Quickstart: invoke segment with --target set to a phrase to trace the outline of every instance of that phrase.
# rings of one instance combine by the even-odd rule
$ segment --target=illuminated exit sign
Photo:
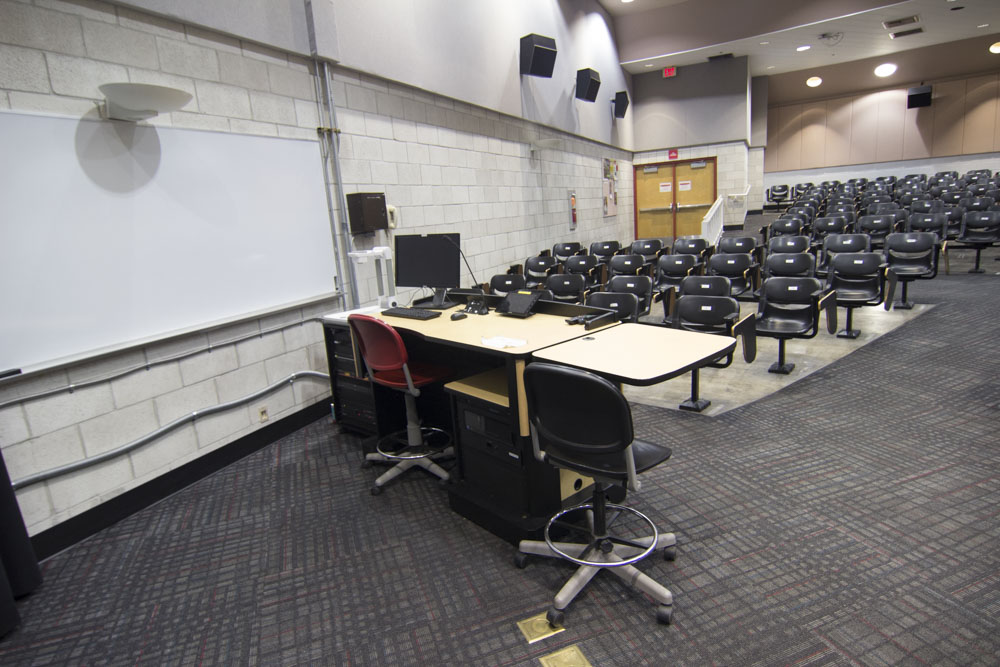
[[[677,67],[667,67],[663,69],[663,77],[668,78],[676,76],[677,71]]]

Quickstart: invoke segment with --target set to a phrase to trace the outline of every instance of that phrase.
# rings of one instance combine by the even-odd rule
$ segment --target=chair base
[[[773,373],[786,375],[791,373],[795,366],[795,364],[790,362],[787,363],[775,362],[768,368],[768,372]]]
[[[711,403],[711,401],[706,399],[696,399],[698,400],[688,399],[683,402],[679,405],[679,409],[687,411],[700,412],[707,408]]]
[[[859,337],[861,333],[860,330],[854,329],[844,329],[836,334],[837,338],[854,339]]]
[[[375,462],[395,463],[395,465],[376,479],[371,490],[372,495],[378,495],[386,484],[411,468],[420,467],[435,475],[444,483],[450,480],[449,472],[440,467],[435,461],[454,455],[450,434],[442,429],[420,426],[419,431],[420,444],[414,445],[407,444],[412,436],[406,429],[391,433],[379,440],[375,451],[365,456],[365,466]]]

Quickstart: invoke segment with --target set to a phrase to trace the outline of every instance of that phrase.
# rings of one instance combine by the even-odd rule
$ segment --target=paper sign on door
[[[672,192],[672,182],[661,182],[659,185],[659,193],[668,193]]]
[[[678,187],[679,191],[690,191],[692,188],[692,182],[689,180],[678,181]]]

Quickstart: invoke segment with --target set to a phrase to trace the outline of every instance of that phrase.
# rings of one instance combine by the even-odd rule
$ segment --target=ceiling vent
[[[906,30],[898,32],[890,33],[890,39],[896,39],[912,35],[919,34],[924,32],[923,28],[913,28],[915,29]]]
[[[890,30],[919,22],[919,16],[914,15],[912,16],[905,17],[898,19],[886,21],[882,23],[884,29]]]

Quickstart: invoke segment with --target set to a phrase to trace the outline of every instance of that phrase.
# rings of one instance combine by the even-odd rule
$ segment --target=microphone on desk
[[[460,244],[454,242],[449,236],[445,235],[444,238],[450,243],[456,246],[464,262],[470,273],[470,275],[473,279],[475,285],[481,285],[476,279],[469,263],[464,253],[461,248]]]

